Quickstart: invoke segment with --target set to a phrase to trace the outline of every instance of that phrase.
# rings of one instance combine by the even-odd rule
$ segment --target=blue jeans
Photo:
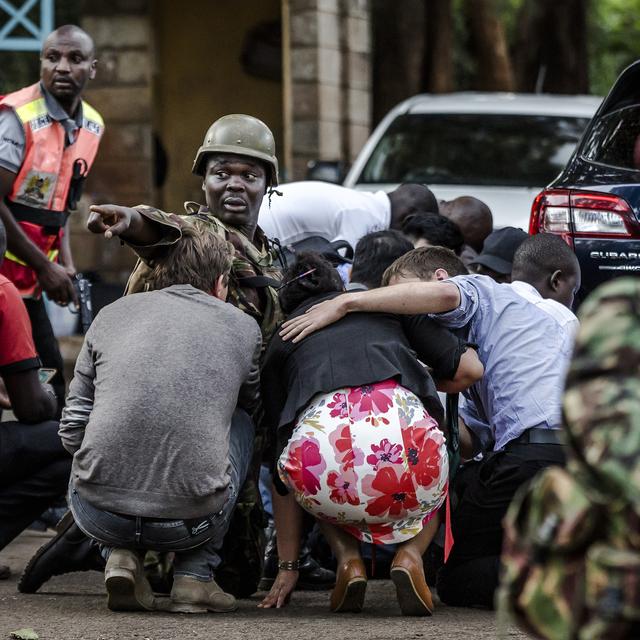
[[[219,512],[188,520],[161,520],[114,513],[96,508],[80,496],[71,484],[69,502],[76,523],[83,532],[101,544],[106,559],[114,547],[143,551],[150,550],[164,552],[175,551],[174,575],[188,576],[204,581],[210,581],[221,561],[219,553],[228,528],[238,493],[245,480],[252,455],[255,429],[251,419],[243,409],[235,409],[231,425],[229,446],[230,472],[229,496]]]

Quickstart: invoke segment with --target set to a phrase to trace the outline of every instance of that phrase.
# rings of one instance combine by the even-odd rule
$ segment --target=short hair
[[[385,271],[395,260],[413,249],[412,243],[401,233],[395,230],[385,230],[367,234],[358,241],[355,249],[350,281],[363,284],[371,289],[380,287],[382,283],[382,278]]]
[[[547,233],[543,233],[531,236],[524,240],[515,253],[513,261],[512,280],[535,281],[546,276],[557,270],[570,274],[576,273],[579,267],[575,253],[560,236]]]
[[[182,229],[182,238],[171,246],[164,257],[155,260],[155,265],[148,280],[151,289],[160,289],[179,284],[186,284],[209,293],[213,290],[218,279],[221,275],[228,278],[235,250],[232,244],[219,236],[207,221],[196,219]]]
[[[412,250],[395,261],[385,272],[383,278],[383,286],[387,286],[393,277],[400,277],[413,276],[426,281],[432,278],[436,270],[441,268],[446,270],[450,277],[461,275],[467,275],[468,271],[462,262],[452,250],[442,247],[423,247]]]
[[[402,231],[405,235],[425,239],[433,246],[442,246],[452,250],[456,255],[460,255],[464,242],[464,238],[457,224],[445,217],[437,213],[429,212],[410,215],[405,219],[402,225]]]
[[[280,305],[285,315],[289,315],[298,307],[311,298],[326,293],[343,291],[343,283],[337,271],[329,261],[318,253],[307,252],[297,254],[296,261],[284,271],[282,284],[278,293]]]

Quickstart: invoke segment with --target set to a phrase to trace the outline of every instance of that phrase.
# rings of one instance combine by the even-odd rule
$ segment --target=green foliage
[[[589,70],[591,93],[605,95],[621,71],[631,63],[640,57],[640,0],[599,0],[590,2],[589,19]]]

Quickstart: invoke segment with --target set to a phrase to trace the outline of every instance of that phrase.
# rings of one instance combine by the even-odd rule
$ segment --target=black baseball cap
[[[512,227],[505,227],[495,231],[488,235],[484,242],[482,252],[473,259],[469,264],[478,264],[486,267],[497,273],[505,275],[511,273],[513,260],[516,250],[528,236],[526,232],[518,228]]]

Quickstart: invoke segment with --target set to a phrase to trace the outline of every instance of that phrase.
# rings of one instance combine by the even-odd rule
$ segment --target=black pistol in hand
[[[89,328],[93,319],[93,315],[91,295],[91,289],[92,285],[89,279],[85,278],[82,273],[77,273],[72,280],[77,293],[78,301],[78,309],[75,313],[79,313],[82,327],[82,333],[85,334]]]

